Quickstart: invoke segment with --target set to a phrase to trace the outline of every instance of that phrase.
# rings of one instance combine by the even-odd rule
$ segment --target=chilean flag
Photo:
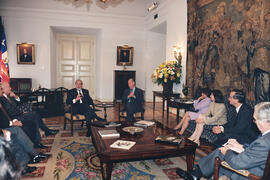
[[[3,82],[9,82],[10,78],[9,75],[8,58],[7,49],[5,33],[4,28],[2,24],[2,18],[0,17],[0,48],[0,81]]]

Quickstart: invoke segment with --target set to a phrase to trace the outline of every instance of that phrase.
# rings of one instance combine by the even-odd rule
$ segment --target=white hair
[[[20,179],[21,171],[21,169],[15,160],[15,158],[11,151],[10,144],[4,138],[0,136],[0,179],[13,179],[15,180]]]
[[[270,102],[262,102],[260,103],[255,106],[254,115],[256,118],[256,120],[261,121],[265,121],[270,124]]]

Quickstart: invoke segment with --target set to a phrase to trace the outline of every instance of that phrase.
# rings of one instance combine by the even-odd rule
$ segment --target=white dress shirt
[[[78,96],[80,93],[83,97],[83,94],[82,89],[77,89]],[[73,99],[73,103],[76,103],[76,99],[77,98]],[[79,102],[82,103],[82,100],[80,98]]]

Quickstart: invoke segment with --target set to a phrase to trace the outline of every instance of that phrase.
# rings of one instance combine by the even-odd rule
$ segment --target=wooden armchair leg
[[[84,125],[84,121],[82,121],[81,126],[82,128]]]
[[[220,158],[218,157],[216,157],[215,160],[214,173],[213,180],[218,180],[219,178],[219,170],[221,162]]]
[[[73,120],[71,120],[71,133],[73,136]]]
[[[67,119],[65,117],[64,119],[64,131],[66,128],[66,123]]]

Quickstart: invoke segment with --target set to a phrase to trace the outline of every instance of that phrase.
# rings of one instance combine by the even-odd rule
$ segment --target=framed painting
[[[134,47],[130,47],[126,45],[122,46],[117,46],[117,65],[122,66],[131,66],[133,65],[133,61]]]
[[[34,44],[31,44],[24,43],[20,44],[17,44],[17,63],[20,64],[35,64],[35,48]]]

